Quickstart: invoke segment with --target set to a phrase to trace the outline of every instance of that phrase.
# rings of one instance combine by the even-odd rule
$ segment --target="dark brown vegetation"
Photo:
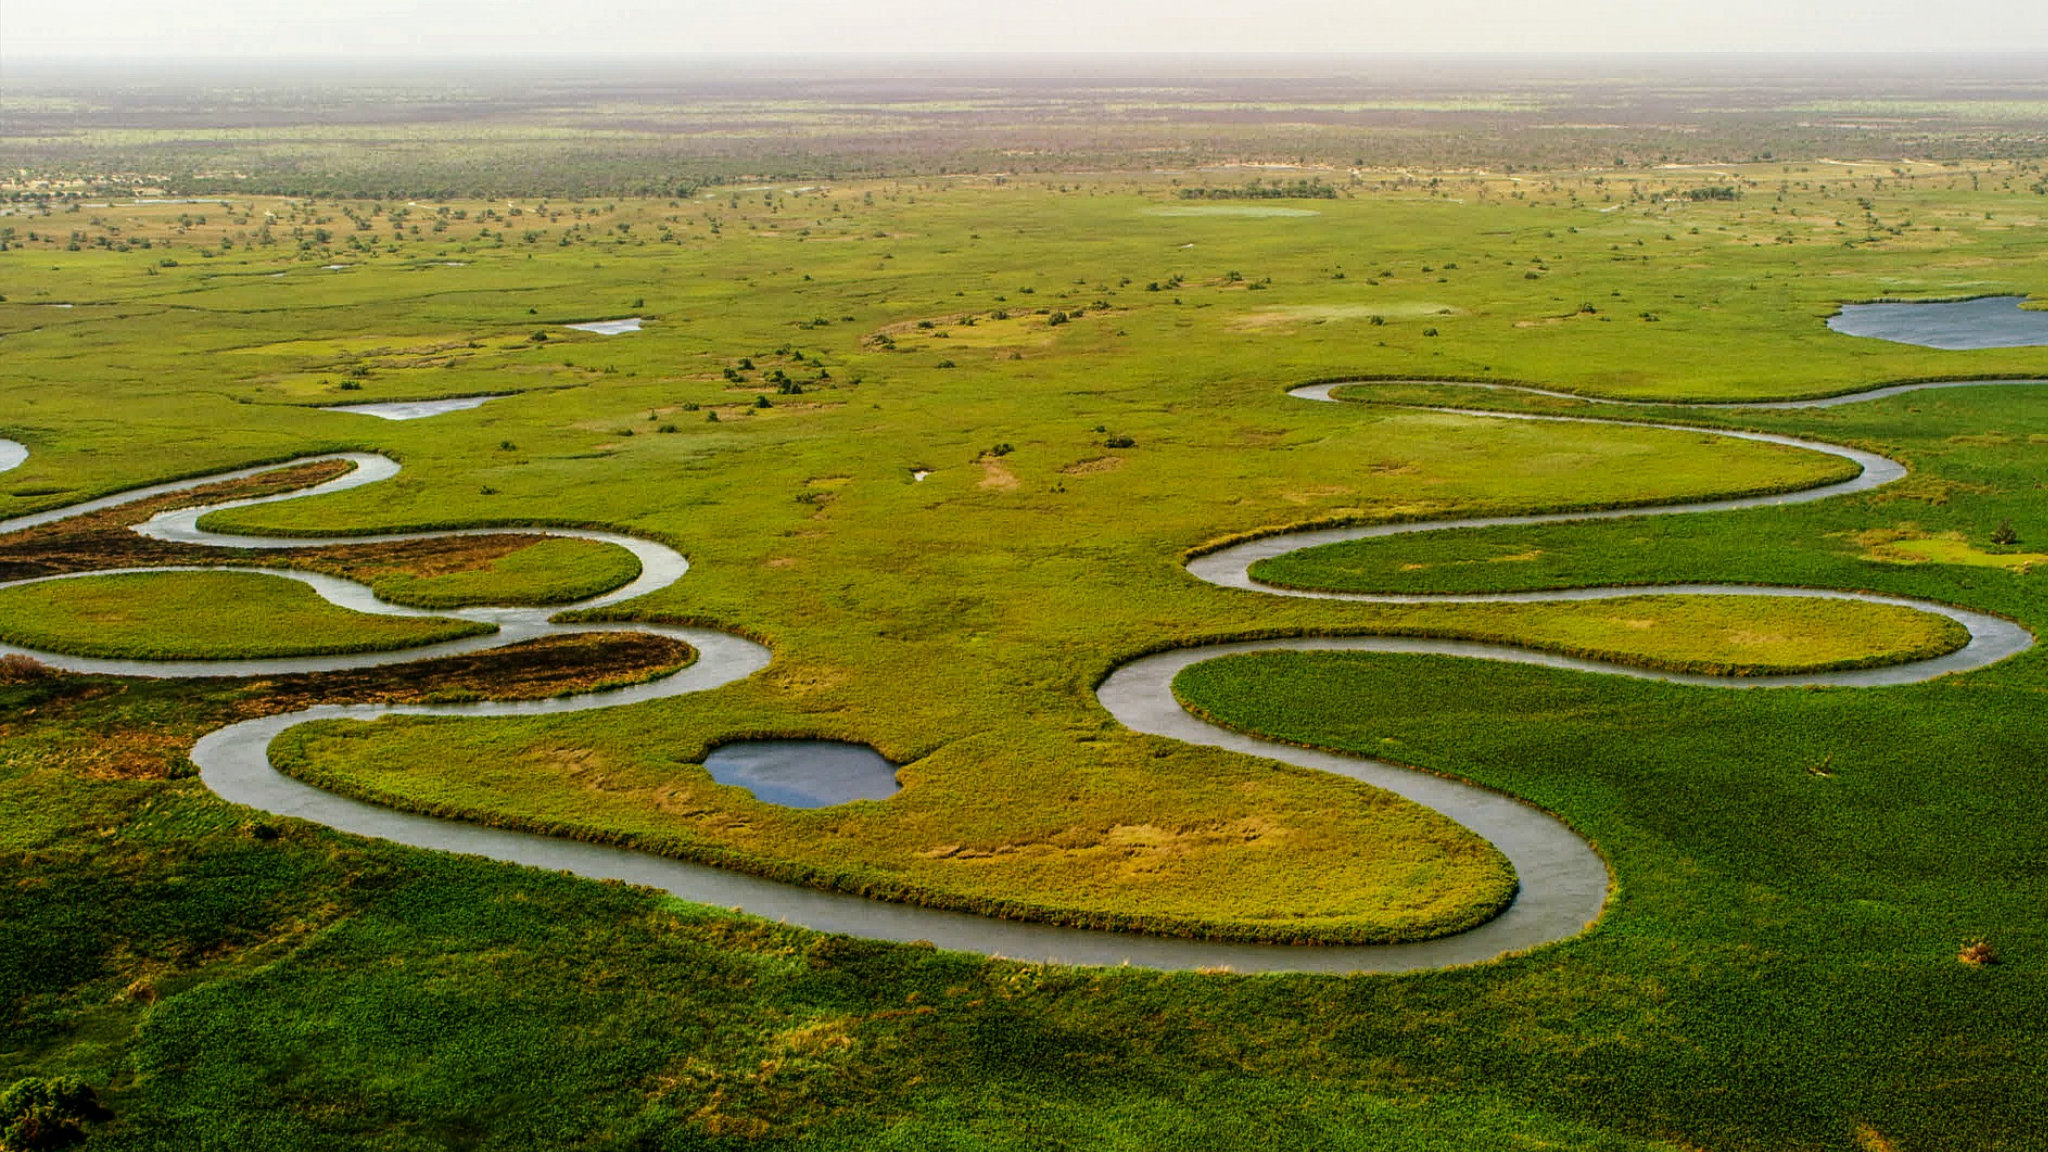
[[[243,550],[166,542],[139,535],[131,527],[166,511],[305,488],[345,474],[351,467],[346,461],[330,460],[281,469],[243,480],[209,485],[59,521],[36,529],[0,537],[0,582],[77,572],[160,565],[292,567],[362,581],[396,571],[424,578],[478,570],[548,538],[526,534],[444,537],[392,543],[356,544],[293,550]]]
[[[157,565],[212,565],[264,563],[264,558],[253,552],[156,541],[133,532],[131,527],[166,511],[231,500],[258,497],[307,487],[347,473],[353,466],[345,461],[330,460],[273,471],[248,479],[208,485],[62,520],[48,525],[0,537],[0,583],[74,572]]]
[[[160,723],[134,726],[117,734],[89,733],[65,747],[49,749],[76,774],[97,779],[163,779],[192,773],[186,754],[197,731],[330,702],[405,704],[485,699],[537,699],[623,686],[672,673],[694,661],[695,651],[678,640],[635,632],[590,632],[547,637],[482,653],[356,670],[245,680],[230,693],[207,696],[208,706],[155,715]],[[112,697],[157,693],[166,683],[58,674],[25,657],[0,658],[0,684],[39,684],[32,703],[0,718],[0,742],[81,709],[104,710]]]

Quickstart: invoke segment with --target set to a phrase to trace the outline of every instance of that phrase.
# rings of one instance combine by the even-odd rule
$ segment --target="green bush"
[[[29,1152],[70,1147],[85,1140],[84,1124],[109,1118],[111,1114],[99,1105],[95,1090],[74,1077],[30,1077],[19,1080],[0,1094],[0,1147],[10,1152]]]

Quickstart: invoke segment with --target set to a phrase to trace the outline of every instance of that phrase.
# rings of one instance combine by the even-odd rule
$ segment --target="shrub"
[[[1990,539],[1992,544],[2000,546],[2009,546],[2019,543],[2017,533],[2009,519],[2003,519],[1991,534]]]
[[[764,395],[757,395],[752,407],[756,409],[766,409],[774,407],[772,402]]]
[[[0,655],[0,684],[13,684],[26,683],[46,678],[54,674],[49,667],[29,656],[20,654]]]
[[[2000,957],[1994,945],[1986,939],[1979,938],[1967,941],[1958,954],[1957,959],[1964,964],[1975,966],[1986,966],[1999,964]]]
[[[107,1119],[112,1115],[99,1104],[95,1091],[74,1077],[30,1077],[19,1080],[0,1094],[0,1146],[14,1152],[36,1152],[73,1146],[85,1140],[84,1124]]]
[[[1002,457],[1012,453],[1014,450],[1013,445],[1007,442],[1002,442],[994,445],[987,451],[986,455],[997,457]]]
[[[1134,447],[1136,442],[1132,437],[1122,435],[1108,437],[1104,442],[1104,446],[1113,449]]]

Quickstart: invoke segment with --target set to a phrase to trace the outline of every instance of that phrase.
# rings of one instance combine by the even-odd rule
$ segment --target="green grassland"
[[[314,566],[368,584],[381,601],[423,609],[450,609],[482,605],[550,605],[574,602],[606,593],[633,581],[641,573],[638,559],[618,545],[576,538],[533,538],[521,536],[508,539],[514,546],[507,552],[491,545],[502,538],[459,538],[440,548],[421,546],[418,555],[386,558],[376,556],[352,557]]]
[[[606,616],[711,623],[765,638],[776,658],[763,675],[696,697],[548,719],[327,725],[295,733],[279,752],[320,783],[417,807],[640,844],[814,883],[1076,922],[1285,938],[1428,936],[1485,914],[1506,891],[1497,856],[1452,825],[1351,784],[1121,731],[1092,700],[1100,676],[1137,652],[1220,637],[1382,631],[1503,639],[1641,664],[1754,671],[1896,660],[1954,646],[1944,621],[1861,604],[1658,597],[1568,606],[1376,606],[1286,599],[1201,585],[1181,567],[1191,549],[1293,525],[1628,505],[1811,486],[1845,474],[1838,459],[1641,427],[1530,424],[1283,396],[1290,384],[1365,376],[1495,378],[1630,398],[1786,398],[1934,376],[2048,376],[2048,349],[1946,353],[1833,335],[1821,323],[1840,301],[2039,291],[2048,224],[2037,196],[1959,168],[1915,173],[1745,165],[1742,200],[1693,202],[1584,173],[1352,190],[1303,217],[1159,216],[1172,188],[1127,177],[879,182],[638,201],[420,204],[235,199],[231,212],[159,205],[19,221],[4,268],[2,427],[33,454],[0,480],[0,517],[145,482],[339,448],[386,452],[404,472],[354,492],[215,514],[210,527],[311,534],[542,524],[603,526],[671,542],[692,560],[685,580]],[[1502,787],[1564,815],[1615,862],[1617,902],[1588,938],[1467,971],[1356,979],[1072,972],[813,937],[623,890],[362,842],[286,821],[264,837],[180,770],[181,750],[256,686],[43,681],[0,688],[0,836],[24,880],[0,895],[0,927],[33,945],[1,963],[0,1072],[75,1072],[104,1087],[110,1147],[212,1139],[224,1147],[741,1147],[1239,1147],[1277,1133],[1305,1145],[1425,1149],[1546,1142],[1572,1148],[2028,1148],[2041,1099],[2015,1070],[2042,1063],[2038,834],[2016,821],[2047,762],[2038,654],[1950,682],[1870,692],[1727,693],[1442,660],[1316,664],[1355,704],[1311,693],[1299,712],[1238,682],[1304,684],[1293,665],[1217,666],[1181,689],[1218,716],[1291,738],[1355,746]],[[1401,590],[1696,581],[1812,584],[1949,600],[2041,625],[2037,572],[1885,556],[1886,541],[1955,538],[1981,552],[2001,519],[2038,547],[2048,389],[1984,389],[1819,411],[1699,417],[1879,448],[1916,470],[1898,489],[1789,509],[1400,538],[1289,559],[1286,582]],[[897,798],[820,812],[782,811],[710,782],[692,761],[721,740],[773,733],[863,740],[906,766]],[[491,575],[549,603],[618,574],[601,553],[562,548]],[[316,404],[513,392],[474,411],[394,424]],[[409,592],[482,597],[468,575],[417,578]],[[597,337],[561,325],[632,314],[643,332]],[[1412,397],[1522,408],[1516,399],[1426,387]],[[1978,934],[2008,957],[1982,970],[1953,959]]]
[[[300,581],[244,572],[171,572],[125,574],[49,581],[0,589],[0,640],[43,651],[83,656],[164,660],[245,659],[402,649],[496,631],[494,625],[453,619],[373,615],[336,607]]]
[[[1034,743],[999,780],[980,778],[995,749],[982,739],[936,750],[898,772],[906,791],[886,802],[816,812],[782,808],[713,782],[698,763],[714,742],[748,731],[857,739],[864,729],[822,717],[796,728],[782,716],[732,705],[707,724],[624,710],[487,726],[426,720],[304,726],[285,735],[272,753],[281,770],[332,790],[410,810],[635,847],[829,888],[1022,919],[1244,939],[1369,941],[1421,938],[1459,930],[1491,915],[1513,891],[1513,879],[1497,856],[1447,824],[1369,790],[1213,754],[1163,769],[1140,761],[1104,765],[1053,814],[1033,800],[1066,780],[1034,763],[1061,755],[1058,745]],[[1896,662],[1954,651],[1968,635],[1949,619],[1886,605],[1732,597],[1641,597],[1585,605],[1473,605],[1381,616],[1376,631],[1495,640],[1650,667],[1747,675]],[[1163,810],[1152,791],[1172,780],[1172,810]]]
[[[1530,668],[1393,657],[1273,654],[1216,661],[1182,674],[1175,691],[1212,718],[1295,741],[1395,758],[1499,786],[1566,815],[1608,852],[1622,885],[1605,930],[1561,950],[1580,961],[1546,994],[1525,988],[1529,1008],[1593,994],[1615,1044],[1602,1060],[1551,1056],[1640,1103],[1684,1097],[1703,1146],[1852,1146],[1859,1121],[1902,1147],[2038,1148],[2039,1131],[2016,1119],[2043,1107],[2042,1084],[2027,1072],[2040,1050],[2042,924],[2041,835],[2011,817],[2029,806],[2045,746],[2038,655],[1959,681],[1872,692],[1714,693],[1592,679]],[[1958,946],[1976,937],[1995,941],[2007,962],[1982,969],[1956,962]],[[1533,1035],[1509,1044],[1533,1081],[1541,1061]],[[1800,1122],[1796,1113],[1815,1106],[1840,1118],[1834,1132]]]

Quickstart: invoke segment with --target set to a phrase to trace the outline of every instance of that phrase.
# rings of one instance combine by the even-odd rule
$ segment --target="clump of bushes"
[[[2015,529],[2009,519],[2003,519],[1991,534],[1990,540],[1993,545],[2000,546],[2010,546],[2019,543],[2019,538]]]
[[[12,1152],[37,1152],[74,1146],[85,1140],[84,1124],[108,1119],[112,1115],[99,1104],[95,1090],[74,1077],[30,1077],[19,1080],[0,1094],[0,1147]]]
[[[29,656],[18,654],[0,655],[0,684],[17,684],[34,682],[53,675],[52,669]]]
[[[994,445],[986,451],[985,455],[993,457],[1001,457],[1006,456],[1014,451],[1013,445],[1007,442],[1003,442]]]
[[[1136,441],[1127,435],[1115,435],[1109,437],[1103,442],[1105,447],[1114,449],[1135,447]]]
[[[1986,939],[1978,938],[1967,942],[1958,953],[1957,959],[1962,963],[1973,966],[1986,966],[1995,965],[2000,962],[2000,957],[1994,945]]]

